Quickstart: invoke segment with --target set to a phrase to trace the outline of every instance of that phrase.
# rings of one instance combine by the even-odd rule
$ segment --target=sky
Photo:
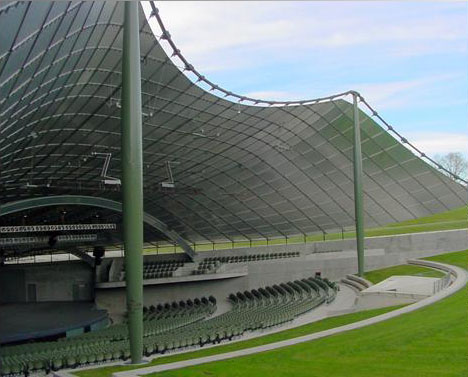
[[[391,125],[424,152],[431,156],[460,151],[468,157],[468,2],[334,1],[285,1],[281,2],[259,1],[214,1],[200,2],[169,1],[156,3],[161,16],[175,43],[187,59],[202,74],[225,89],[241,94],[268,100],[293,100],[315,98],[353,89],[358,91]]]

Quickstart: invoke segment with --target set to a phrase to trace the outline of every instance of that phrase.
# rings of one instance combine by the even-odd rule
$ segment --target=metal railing
[[[434,282],[433,289],[433,294],[434,294],[444,289],[449,285],[450,285],[451,279],[451,275],[450,273],[446,273],[444,277],[439,279]]]

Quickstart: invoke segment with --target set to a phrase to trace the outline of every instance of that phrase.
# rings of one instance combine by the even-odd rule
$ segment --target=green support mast
[[[354,171],[354,191],[355,213],[356,240],[357,246],[358,268],[358,275],[362,277],[364,273],[364,223],[363,202],[362,179],[362,158],[361,147],[360,126],[358,102],[359,94],[352,91],[354,109],[353,107],[354,133],[354,157],[353,161]]]
[[[123,198],[123,234],[125,254],[127,306],[131,357],[132,363],[141,363],[143,352],[143,258],[142,254],[143,244],[143,196],[142,181],[143,177],[142,162],[142,130],[140,53],[138,1],[127,1],[123,4],[125,8],[123,35],[122,84],[122,107],[121,116],[122,120],[121,143],[122,186]]]

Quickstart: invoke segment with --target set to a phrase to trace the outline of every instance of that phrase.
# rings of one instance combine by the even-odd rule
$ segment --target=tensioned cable
[[[232,106],[222,106],[218,109],[217,107],[216,111],[221,110],[223,113],[229,111],[233,110],[233,109],[236,104],[234,102]],[[282,109],[285,107],[281,106],[282,107],[278,106],[275,105],[281,102],[275,100],[273,104],[267,102],[268,106],[279,107],[277,108]],[[273,131],[270,126],[269,128],[268,126],[269,130],[265,131],[268,134],[279,139],[283,139],[276,136],[275,136]],[[202,96],[191,96],[192,98],[201,100],[202,101],[207,99]],[[174,89],[163,85],[159,85],[156,87],[160,90],[164,88],[168,88],[172,90]],[[158,96],[150,96],[148,97],[153,97],[149,99],[148,103],[152,104],[153,100],[153,99]],[[197,112],[201,113],[205,110],[201,109],[197,109],[193,108],[194,111],[199,111]],[[56,92],[58,96],[63,95],[63,94],[60,90],[56,90],[58,91]],[[55,125],[59,126],[58,124],[58,120],[51,125],[52,129]],[[252,114],[251,113],[247,114],[249,117],[254,118],[256,114]],[[204,119],[203,123],[201,124],[209,124],[209,120]],[[185,105],[184,109],[190,110],[190,105]],[[98,136],[104,135],[104,136],[101,137],[105,137],[104,132],[102,133],[96,132],[100,135]],[[219,104],[219,102],[208,102],[211,104]],[[290,106],[292,102],[288,102],[285,106]],[[211,116],[215,114],[208,113],[204,114],[207,115]],[[278,123],[274,126],[281,127],[280,123]],[[179,148],[180,152],[182,153],[183,152],[183,148]],[[155,109],[159,108],[157,107],[159,106],[151,106]],[[268,121],[268,122],[275,123],[277,122],[269,120]],[[48,137],[49,139],[54,136],[53,135],[49,135]],[[265,143],[267,144],[271,144],[271,140]],[[73,86],[69,86],[71,87],[66,89],[71,90]],[[65,158],[71,158],[68,156],[64,155]],[[43,99],[44,101],[46,96],[42,97],[42,101]],[[50,130],[53,131],[50,127],[48,130],[44,130],[46,131]],[[54,91],[52,90],[48,92],[52,93]],[[63,118],[63,120],[66,121],[66,117]],[[205,144],[209,143],[207,139]],[[42,103],[47,104],[47,101]],[[110,116],[109,120],[113,120],[111,118]],[[238,103],[241,102],[240,98]],[[289,131],[291,130],[284,128],[285,129]],[[348,94],[352,94],[350,91]],[[330,100],[329,100],[325,102],[330,102]],[[335,102],[332,99],[331,102]],[[20,110],[16,110],[17,113]],[[171,111],[169,112],[173,113],[175,112]],[[93,126],[97,124],[93,123]],[[225,150],[223,148],[223,154]],[[63,97],[63,98],[67,97],[68,98],[67,96]],[[257,108],[261,108],[260,106]],[[236,120],[233,121],[237,122]],[[166,67],[166,65],[163,66]],[[206,93],[205,90],[204,93]],[[88,119],[91,120],[91,118]],[[249,150],[249,148],[246,149]],[[217,90],[219,89],[214,89]],[[84,96],[85,97],[88,95]],[[302,102],[304,101],[299,101]],[[99,139],[102,140],[104,139]],[[67,155],[69,154],[68,152]],[[58,156],[60,155],[59,153]]]
[[[197,78],[197,82],[203,82],[210,87],[214,93],[219,92],[229,99],[232,98],[242,102],[250,102],[254,105],[280,105],[287,106],[312,104],[331,100],[344,97],[350,94],[358,96],[361,102],[383,123],[387,126],[388,130],[397,136],[397,140],[400,140],[403,144],[407,144],[412,150],[418,153],[420,157],[427,160],[433,166],[447,174],[455,180],[468,185],[468,181],[450,171],[428,156],[411,143],[391,126],[373,109],[359,92],[351,90],[329,96],[306,100],[288,101],[283,101],[263,100],[241,95],[225,89],[209,80],[198,72],[186,59],[173,41],[169,32],[166,28],[159,14],[159,11],[153,1],[150,2],[152,10],[150,17],[155,17],[162,33],[161,40],[165,40],[172,49],[172,57],[177,57],[184,65],[184,70],[192,72]]]
[[[159,86],[158,88],[160,88]]]
[[[414,175],[411,174],[408,168],[403,165],[411,161],[416,160],[419,158],[413,153],[410,154],[414,157],[402,162],[398,161],[395,157],[390,154],[387,149],[382,149],[382,152],[386,153],[389,157],[392,160],[406,172],[408,176],[413,178],[420,185],[422,189],[430,193],[429,189],[419,178],[420,174]],[[447,185],[443,178],[445,177],[439,174],[437,177],[441,185],[448,186],[454,195],[460,194],[456,192],[451,185]],[[353,120],[351,116],[347,114],[339,107],[338,107],[344,116],[351,121]],[[441,202],[440,198],[436,197],[436,200],[444,207],[448,210],[449,208],[442,200]],[[374,139],[368,135],[366,135],[365,131],[361,129],[361,132],[377,145],[378,145]],[[395,146],[401,145],[398,142]],[[424,172],[426,173],[429,171],[427,170]],[[410,195],[414,195],[413,194],[409,192]],[[423,202],[422,204],[426,207],[426,206]],[[369,117],[368,120],[372,120]],[[384,173],[386,170],[384,168]],[[385,130],[381,129],[385,132]]]
[[[410,142],[383,118],[369,103],[365,100],[363,96],[359,94],[359,100],[371,111],[372,115],[382,122],[387,128],[387,131],[392,132],[400,140],[402,144],[407,145],[414,151],[419,154],[420,157],[425,159],[438,169],[443,171],[454,179],[459,181],[465,184],[468,184],[468,181],[448,170],[436,161],[424,153],[413,144]]]

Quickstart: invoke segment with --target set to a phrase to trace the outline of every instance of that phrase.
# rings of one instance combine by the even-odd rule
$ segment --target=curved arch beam
[[[78,195],[59,195],[57,196],[50,196],[25,199],[7,203],[0,205],[0,217],[6,215],[18,212],[25,210],[38,208],[42,207],[62,205],[79,205],[103,208],[122,213],[122,204],[116,201],[104,198]],[[175,231],[171,229],[165,224],[155,217],[145,212],[143,218],[144,222],[164,234],[173,241],[178,244],[191,259],[195,257],[195,252],[189,244]]]

